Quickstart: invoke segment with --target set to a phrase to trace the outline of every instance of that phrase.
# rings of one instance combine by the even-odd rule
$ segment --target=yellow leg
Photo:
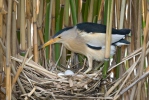
[[[92,69],[92,63],[93,61],[91,57],[88,57],[89,68],[88,66],[88,69],[83,73],[87,73],[91,71]]]

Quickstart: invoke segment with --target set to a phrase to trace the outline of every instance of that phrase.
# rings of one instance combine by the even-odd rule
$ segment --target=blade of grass
[[[69,0],[70,4],[71,11],[72,15],[73,25],[76,25],[77,24],[77,20],[76,11],[75,4],[74,0]]]
[[[83,22],[87,22],[87,17],[88,19],[87,15],[88,17],[89,8],[90,0],[86,0],[85,6],[85,10],[83,12],[83,16],[84,14],[83,18]]]
[[[94,0],[94,4],[93,15],[93,22],[97,23],[98,18],[98,14],[100,9],[101,0]]]
[[[109,0],[105,0],[104,11],[104,19],[103,24],[105,24],[106,26],[107,22],[107,16],[108,12],[107,14],[108,10],[108,4]]]
[[[61,8],[60,11],[60,15],[58,17],[56,25],[56,32],[58,32],[61,28],[62,30],[63,21],[64,7],[64,5],[63,5],[59,8]],[[55,61],[59,61],[58,60],[60,56],[60,44],[56,44],[55,47],[55,52],[56,50],[55,55]],[[59,62],[58,65],[60,64]]]

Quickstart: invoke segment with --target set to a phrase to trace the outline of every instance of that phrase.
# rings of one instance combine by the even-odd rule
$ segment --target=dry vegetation
[[[33,100],[70,99],[85,99],[92,99],[131,100],[147,100],[149,97],[149,35],[149,0],[0,0],[0,100],[23,100],[21,99],[29,100]],[[106,67],[108,62],[94,62],[94,70],[89,74],[84,74],[83,72],[88,65],[85,57],[81,55],[77,55],[68,51],[60,44],[58,44],[47,47],[43,50],[38,51],[38,46],[49,40],[53,34],[65,27],[72,26],[81,22],[92,22],[106,24],[107,26],[107,33],[111,32],[111,27],[119,29],[123,28],[127,28],[131,29],[131,34],[126,39],[131,42],[130,46],[118,48],[115,56],[114,56],[110,66]],[[56,75],[60,72],[63,72],[68,69],[68,65],[76,73],[72,76],[67,75],[63,76]],[[109,51],[107,50],[105,58],[109,58]],[[103,73],[107,73],[106,77],[103,77]],[[111,73],[113,73],[114,77],[111,77]],[[110,34],[106,35],[110,37]],[[106,46],[108,47],[108,42]]]

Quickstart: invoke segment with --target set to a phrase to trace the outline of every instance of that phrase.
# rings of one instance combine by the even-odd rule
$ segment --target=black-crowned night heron
[[[106,35],[106,26],[101,24],[85,22],[86,23],[80,23],[73,27],[68,27],[61,30],[55,34],[52,38],[52,39],[45,43],[42,47],[43,48],[51,44],[56,43],[62,43],[68,50],[85,55],[87,57],[89,64],[89,65],[88,69],[84,72],[87,73],[92,69],[92,64],[93,60],[101,61],[104,60],[105,49]],[[127,45],[131,43],[125,40],[124,39],[125,35],[130,33],[130,29],[121,29],[119,30],[112,28],[111,41],[111,49],[110,54],[113,55],[116,49],[115,46]]]

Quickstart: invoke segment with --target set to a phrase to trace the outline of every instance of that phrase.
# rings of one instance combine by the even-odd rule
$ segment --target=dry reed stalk
[[[28,39],[27,43],[27,47],[30,48],[31,46],[31,23],[29,19],[27,19],[27,39],[28,37],[27,41]],[[32,54],[32,50],[30,50],[28,56],[29,58]]]
[[[10,0],[8,3],[8,9],[7,24],[7,37],[6,41],[7,39],[6,48],[7,48],[6,51],[6,98],[7,100],[11,100],[11,79],[10,70],[11,72],[10,67],[10,39],[11,33],[10,35],[11,29],[11,20],[12,6],[12,0]]]
[[[43,0],[40,0],[39,12],[38,16],[37,25],[38,27],[42,27],[43,17],[43,7],[44,9],[43,5],[44,7],[43,3],[44,4]]]
[[[18,0],[19,4],[18,2],[17,9],[17,29],[19,32],[20,28],[20,20],[21,16],[20,18],[21,14],[21,2],[20,4],[21,0]]]
[[[0,39],[3,38],[3,32],[4,34],[3,25],[3,15],[7,13],[6,12],[4,9],[3,4],[3,0],[0,0]],[[2,81],[1,77],[2,79],[1,74],[3,71],[3,66],[2,68],[3,64],[3,51],[4,53],[3,47],[4,46],[0,45],[0,78]],[[1,40],[1,42],[2,42],[2,41]],[[1,83],[1,82],[0,81],[0,83]]]
[[[16,12],[13,12],[12,15],[12,36],[11,34],[12,38],[12,44],[11,49],[12,47],[11,51],[12,49],[12,56],[14,56],[15,57],[17,53],[17,41],[16,28]],[[15,63],[16,62],[13,62],[14,66],[16,66]]]
[[[27,51],[26,55],[25,56],[21,65],[21,67],[20,65],[15,76],[12,82],[12,89],[17,80],[19,76],[22,71],[26,61],[26,59],[30,50],[30,47]]]
[[[26,0],[26,18],[30,20],[31,22],[32,15],[31,17],[32,13],[31,15],[31,9],[32,5],[31,7],[31,1],[30,0]]]
[[[140,67],[138,68],[140,68],[139,72],[139,76],[140,78],[143,73],[144,64],[146,52],[146,48],[147,38],[148,33],[149,19],[149,11],[147,14],[146,21],[146,25],[143,31],[144,31],[144,36],[143,47],[141,56],[141,60]],[[138,91],[137,100],[141,99],[141,89],[142,91],[141,87],[143,83],[141,82],[139,82],[138,85]]]
[[[82,16],[81,11],[82,7],[81,9],[82,5],[81,1],[82,2],[83,1],[79,0],[78,1],[78,6],[77,10],[78,8],[77,15],[78,23],[81,23],[82,21]],[[71,23],[70,21],[69,24]],[[70,17],[69,16],[69,18],[70,18]]]
[[[55,0],[53,1],[52,12],[52,16],[51,29],[51,34],[49,34],[53,36],[55,33],[55,28],[56,24],[55,26],[56,20],[55,11],[56,13],[55,9],[56,1]],[[51,61],[52,59],[52,62],[55,58],[55,52],[53,51],[54,47],[55,46],[50,46],[50,54],[49,52],[50,56],[49,57]]]
[[[112,20],[113,6],[113,1],[110,2],[112,2],[111,7],[112,8],[107,10],[109,10],[108,13],[109,14],[107,18],[107,23],[106,34],[106,38],[107,42],[106,40],[105,53],[105,58],[108,59],[110,58],[111,42],[111,36],[112,24]],[[110,7],[110,4],[109,5]]]
[[[43,7],[44,9],[43,5],[44,7],[43,3],[44,4],[43,0],[40,0],[39,12],[38,16],[37,25],[37,30],[41,43],[44,44],[43,34],[42,29],[43,15]]]
[[[3,15],[1,11],[1,10],[3,6],[2,7],[3,1],[4,0],[0,0],[0,38],[2,38],[3,29],[2,25],[3,27]],[[0,45],[0,67],[1,65],[0,70],[0,80],[2,78],[1,74],[3,71],[3,66],[2,68],[3,64],[3,58],[2,60],[3,54],[2,45]],[[1,80],[0,83],[1,85]],[[1,5],[1,3],[2,3],[2,4]]]
[[[20,0],[21,5],[21,9],[20,7],[21,11],[20,15],[21,13],[20,18],[20,40],[21,46],[21,50],[24,51],[26,50],[26,41],[25,28],[25,0]],[[24,52],[23,51],[23,53],[24,53]]]
[[[112,21],[113,17],[112,19],[113,15],[112,17],[113,11],[113,2],[112,0],[110,5],[110,0],[108,3],[108,9],[107,14],[108,12],[107,17],[107,23],[106,32],[106,36],[105,40],[106,38],[105,49],[105,59],[106,59],[108,60],[104,62],[103,75],[104,78],[106,78],[107,70],[108,72],[109,62],[110,57],[111,43],[111,39],[112,25]]]
[[[18,77],[17,81],[18,85],[19,86],[22,93],[25,94],[26,93],[24,88],[22,84],[20,79]],[[17,67],[12,65],[14,64],[10,65],[14,68],[12,68],[12,72],[15,76],[16,73],[16,69],[15,71],[14,67]]]
[[[131,37],[131,44],[130,42],[131,46],[131,51],[132,53],[135,49],[134,44],[135,46],[135,34],[133,34],[138,32],[135,32],[135,27],[137,18],[136,20],[136,8],[133,8],[135,7],[131,5],[130,8],[131,6],[131,20],[130,18],[131,22],[131,34],[132,32]],[[137,0],[133,0],[133,4],[135,1]],[[132,60],[130,63],[131,66],[132,62]],[[131,4],[131,3],[130,2],[130,4]],[[135,4],[134,3],[134,5],[135,5]]]
[[[27,20],[26,18],[27,28],[27,46],[28,48],[31,47],[31,26],[32,16],[31,12],[32,14],[31,9],[32,6],[31,5],[31,0],[26,0],[26,16]],[[30,57],[32,54],[32,50],[30,50],[28,56]]]
[[[89,10],[89,12],[88,15],[89,13],[88,18],[88,22],[92,22],[93,20],[93,10],[94,6],[93,8],[94,0],[91,0]],[[78,15],[79,15],[79,14],[78,13]]]
[[[15,9],[14,11],[13,9],[12,18],[12,36],[11,34],[12,38],[12,43],[11,48],[12,52],[11,50],[12,56],[16,57],[17,53],[17,41],[16,28],[16,14]],[[15,70],[16,66],[16,62],[14,61],[12,61],[11,68],[13,73]],[[14,1],[13,5],[14,10],[15,8],[16,5]],[[15,67],[14,68],[14,66],[15,66]],[[15,90],[15,89],[14,88],[14,90]]]
[[[4,62],[4,55],[6,55],[6,51],[4,50],[4,46],[2,41],[3,35],[4,37],[4,32],[5,32],[3,28],[3,21],[4,23],[3,19],[3,15],[7,13],[6,12],[4,9],[3,4],[3,0],[0,0],[0,43],[1,41],[0,50],[0,84],[6,84],[4,83],[3,82],[3,76],[4,78],[3,74]],[[0,90],[0,98],[4,99],[4,95]],[[1,87],[2,89],[2,86]]]
[[[52,76],[48,76],[51,77],[53,80],[53,78],[57,78],[58,76],[57,75],[53,73],[48,71],[49,70],[43,69],[41,66],[37,65],[39,66],[29,63],[30,62],[25,62],[25,64],[37,70],[42,71]],[[11,57],[11,59],[16,60],[14,61],[21,62],[22,64],[23,61],[14,57]]]
[[[3,0],[0,0],[0,11],[3,7]]]
[[[42,29],[40,26],[39,28],[37,24],[38,29],[37,27],[37,32],[38,32],[41,43],[44,44],[43,34]]]
[[[145,5],[146,1],[145,3],[146,0],[141,0],[142,2],[141,1],[142,7],[142,13],[143,25],[145,24],[144,21],[145,23],[147,13],[146,12],[148,11],[144,11],[147,9],[145,9]]]
[[[60,98],[66,99],[70,99],[71,97],[72,100],[77,99],[83,99],[88,100],[86,99],[95,100],[93,99],[97,100],[95,99],[99,100],[97,99],[101,100],[99,99],[104,100],[113,100],[113,97],[87,97],[89,96],[83,97],[79,97],[73,96],[59,95],[55,95],[56,98],[59,99],[57,98],[62,99]]]
[[[120,22],[120,0],[117,0],[115,1],[116,5],[116,13],[117,17],[116,15],[117,19],[116,22],[117,20],[117,25],[121,25],[119,24]],[[118,26],[117,27],[118,29]]]
[[[138,84],[136,83],[138,83],[142,80],[144,80],[147,76],[148,78],[149,72],[149,71],[145,73],[141,76],[141,77],[136,80],[131,84],[125,88],[120,92],[120,96],[121,95],[125,92],[127,91],[134,86]],[[145,100],[144,98],[143,100]]]
[[[139,0],[138,3],[138,22],[137,26],[138,24],[137,28],[138,27],[136,39],[137,39],[136,44],[137,42],[136,49],[138,49],[141,45],[141,35],[142,21],[142,14],[141,7],[142,9],[141,1],[143,0]]]
[[[54,5],[52,4],[56,1],[55,0],[51,0],[50,4],[49,17],[49,37],[50,37],[52,30],[51,32],[52,28],[52,22],[53,10]],[[52,57],[52,49],[51,49],[49,51],[49,59],[53,58]],[[50,49],[51,47],[51,46],[50,44]]]
[[[102,20],[102,16],[104,5],[104,0],[101,1],[100,9],[98,15],[98,21],[101,21]],[[89,14],[90,14],[90,13],[89,12]],[[113,18],[114,18],[114,17],[113,16]]]
[[[6,48],[3,43],[1,38],[0,37],[0,42],[2,49],[4,53],[4,56],[6,56]]]
[[[124,79],[126,76],[126,75],[122,77],[120,77],[122,78],[118,80],[106,93],[105,96],[107,96],[111,94],[111,91],[112,93],[114,89],[120,84],[121,84],[121,83]]]
[[[39,58],[37,57],[39,56],[38,53],[38,43],[37,40],[38,42],[37,37],[37,25],[36,21],[37,23],[37,18],[36,9],[37,1],[35,0],[33,0],[33,42],[34,56],[34,60],[37,64]]]
[[[114,100],[118,99],[120,95],[119,94],[119,93],[124,86],[124,85],[129,78],[132,73],[134,69],[138,63],[141,57],[142,56],[139,56],[136,62],[130,67],[130,71],[129,71],[127,76],[123,82],[114,96]]]
[[[0,12],[0,38],[2,38],[3,29],[2,25],[3,27],[3,15],[1,11]]]

